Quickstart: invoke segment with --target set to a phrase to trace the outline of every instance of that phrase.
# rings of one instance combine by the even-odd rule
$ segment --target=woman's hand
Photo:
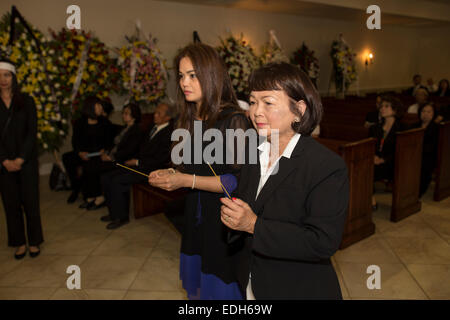
[[[385,162],[384,159],[377,156],[374,156],[374,164],[377,165],[381,164]]]
[[[6,169],[9,172],[15,172],[21,170],[21,165],[16,164],[15,160],[4,160],[2,164]]]
[[[137,159],[130,159],[126,161],[125,160],[125,165],[128,166],[137,166]]]
[[[105,162],[112,161],[112,158],[108,155],[105,153],[101,153],[101,160]]]
[[[221,221],[228,227],[234,230],[243,231],[253,234],[257,217],[248,204],[240,199],[234,198],[231,200],[228,198],[221,198],[222,205],[221,208]]]
[[[172,169],[160,169],[162,170],[157,170],[150,173],[148,181],[150,185],[169,191],[172,191],[184,187],[186,187],[186,183],[190,176],[186,174],[181,173]]]
[[[90,159],[87,157],[88,153],[89,152],[79,152],[78,154],[80,158],[84,161],[88,161]]]

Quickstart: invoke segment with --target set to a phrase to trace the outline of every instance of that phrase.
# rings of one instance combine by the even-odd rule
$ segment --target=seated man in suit
[[[125,162],[125,165],[133,168],[143,173],[148,174],[155,170],[165,168],[170,164],[171,136],[173,128],[172,120],[174,107],[166,103],[161,103],[156,109],[154,115],[154,125],[145,139],[140,151],[138,159],[132,159]],[[100,219],[105,222],[111,222],[107,225],[107,229],[115,229],[129,222],[129,213],[130,189],[133,184],[148,181],[146,177],[122,168],[119,168],[111,172],[104,174],[101,179],[104,193],[109,214]]]

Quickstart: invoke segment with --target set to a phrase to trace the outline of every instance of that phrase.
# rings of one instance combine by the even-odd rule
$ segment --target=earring
[[[295,118],[294,121],[294,122],[298,123],[296,122],[300,122],[300,119],[299,118]]]

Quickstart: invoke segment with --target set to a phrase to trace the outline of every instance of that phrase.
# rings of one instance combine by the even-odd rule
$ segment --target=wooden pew
[[[365,139],[369,136],[369,130],[363,126],[363,122],[358,125],[353,125],[333,123],[326,123],[320,123],[320,137],[327,139],[334,139],[346,141],[357,141]]]
[[[450,196],[450,121],[448,122],[444,122],[439,124],[440,129],[439,130],[438,153],[436,173],[436,180],[434,193],[434,197],[433,197],[435,201],[440,201],[449,196]]]
[[[187,192],[185,188],[172,191],[166,191],[162,189],[153,187],[147,183],[133,184],[133,193],[134,215],[136,219],[142,218],[148,216],[159,213],[164,212],[166,206],[169,202],[181,199],[185,196]]]
[[[355,142],[350,142],[339,140],[316,138],[316,140],[341,156],[346,163],[348,170],[350,186],[349,199],[348,214],[342,241],[339,249],[343,249],[375,233],[375,226],[372,220],[372,208],[371,199],[373,192],[373,179],[374,167],[375,141],[374,137]]]
[[[424,129],[420,128],[396,133],[395,165],[392,204],[390,221],[397,222],[421,210],[421,203],[419,200],[420,182],[420,178],[422,155],[422,148]]]

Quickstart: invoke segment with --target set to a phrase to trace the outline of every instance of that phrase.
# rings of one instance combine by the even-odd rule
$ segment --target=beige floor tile
[[[412,237],[408,238],[386,237],[387,240],[390,246],[403,263],[408,264],[450,264],[450,245],[444,240],[438,237],[434,238],[418,238]]]
[[[18,288],[14,287],[10,288],[0,287],[0,300],[48,300],[57,289],[55,288]]]
[[[10,250],[10,254],[6,255],[0,255],[0,275],[3,275],[18,268],[21,264],[25,261],[26,257],[24,259],[18,260],[17,261],[14,257],[15,248],[9,248]]]
[[[160,258],[149,258],[137,276],[130,289],[131,290],[163,291],[178,291],[182,289],[180,280],[179,279],[179,263],[176,259]]]
[[[93,252],[106,238],[110,234],[105,232],[83,231],[78,230],[73,232],[70,227],[61,231],[50,240],[43,243],[41,247],[42,251],[42,255],[75,255],[86,256]]]
[[[439,299],[450,300],[450,265],[429,265],[411,264],[406,266],[413,276],[426,293],[431,299]]]
[[[405,237],[428,238],[435,238],[439,236],[421,217],[417,216],[411,216],[397,223],[388,229],[383,231],[383,236],[390,237]]]
[[[170,223],[166,218],[165,220],[164,214],[158,214],[152,216],[139,219],[130,219],[130,223],[114,231],[117,232],[123,233],[138,232],[145,232],[143,233],[152,232],[164,232],[168,230],[172,230],[173,228]]]
[[[153,231],[153,230],[146,233],[123,233],[114,232],[107,237],[96,250],[92,252],[92,255],[107,256],[120,256],[143,257],[148,257],[153,249],[157,244],[161,236],[162,231]]]
[[[82,288],[89,289],[102,289],[123,290],[127,290],[133,282],[142,266],[146,258],[126,257],[89,256],[80,267],[82,275]]]
[[[145,291],[129,290],[125,296],[124,300],[188,300],[186,293],[183,291]]]
[[[337,262],[343,262],[366,263],[370,264],[389,263],[400,263],[400,261],[388,244],[382,237],[377,235],[372,236],[354,244],[349,247],[342,250],[337,251],[334,257]]]
[[[52,288],[65,286],[66,281],[69,276],[66,272],[69,265],[80,265],[86,257],[80,256],[49,256],[41,255],[33,259],[28,257],[15,269],[6,274],[2,274],[0,277],[0,287],[35,287]]]
[[[176,231],[166,231],[161,237],[158,243],[152,252],[150,256],[152,258],[174,258],[178,259],[180,255],[181,243],[181,235]]]
[[[90,289],[70,290],[66,288],[60,288],[51,296],[50,300],[122,300],[126,294],[126,290],[110,290],[94,289]]]
[[[339,266],[333,257],[332,257],[331,261],[332,261],[333,266],[337,275],[343,299],[345,299],[349,298],[349,294],[347,289],[341,272]]]
[[[338,262],[341,271],[350,296],[351,298],[355,297],[369,299],[427,299],[427,297],[422,290],[411,276],[407,269],[401,264],[379,264],[381,276],[381,289],[377,289],[369,290],[367,287],[367,280],[372,275],[367,273],[368,264],[363,264],[343,262]]]

